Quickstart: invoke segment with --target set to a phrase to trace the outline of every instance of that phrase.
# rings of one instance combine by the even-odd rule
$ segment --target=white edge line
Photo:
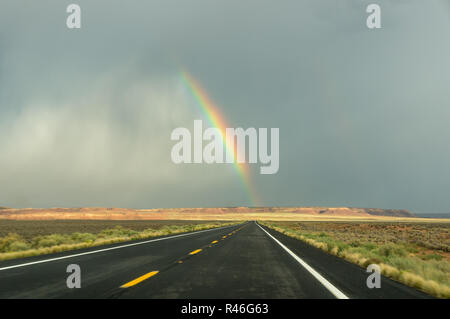
[[[263,228],[257,223],[256,223],[263,231],[277,243],[287,252],[299,263],[313,276],[330,292],[337,298],[340,299],[349,299],[349,297],[348,297],[337,288],[333,285],[315,270],[304,261],[278,240]]]
[[[228,226],[203,230],[176,235],[173,236],[154,239],[140,242],[128,244],[101,249],[87,252],[75,254],[59,257],[42,260],[26,263],[9,266],[4,267],[0,268],[0,271],[5,270],[22,267],[54,261],[71,258],[81,256],[98,253],[117,249],[140,245],[149,243],[159,241],[170,239],[197,234],[204,232],[222,229],[233,227],[238,225],[232,225]]]

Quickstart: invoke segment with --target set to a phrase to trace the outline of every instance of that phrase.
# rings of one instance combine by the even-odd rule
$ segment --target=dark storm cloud
[[[448,137],[450,65],[450,22],[447,1],[377,1],[382,7],[382,30],[368,30],[365,26],[367,1],[199,1],[112,1],[78,1],[82,9],[82,30],[68,30],[65,26],[65,6],[71,2],[51,1],[28,2],[5,1],[0,14],[0,148],[0,179],[0,203],[4,205],[29,206],[73,206],[92,205],[146,207],[246,205],[239,179],[230,166],[176,166],[170,162],[170,131],[177,126],[190,126],[200,115],[178,78],[180,66],[190,70],[208,90],[233,127],[280,127],[280,172],[272,176],[253,175],[264,205],[339,205],[404,208],[422,212],[440,212],[449,210],[450,179]]]

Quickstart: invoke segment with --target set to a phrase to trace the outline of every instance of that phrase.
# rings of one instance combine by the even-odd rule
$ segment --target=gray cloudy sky
[[[115,1],[3,0],[0,8],[0,206],[32,207],[77,206],[160,207],[223,206],[248,205],[237,172],[229,165],[174,165],[170,158],[170,131],[179,126],[191,128],[194,120],[203,117],[179,78],[180,67],[186,68],[202,83],[233,127],[280,127],[280,169],[277,175],[258,175],[259,164],[252,166],[255,187],[262,200],[261,205],[308,205],[404,208],[422,212],[450,212],[450,5],[448,0],[337,1],[207,0]],[[382,30],[366,29],[366,6],[374,1],[382,7]],[[65,7],[73,1],[82,8],[82,29],[67,30]]]

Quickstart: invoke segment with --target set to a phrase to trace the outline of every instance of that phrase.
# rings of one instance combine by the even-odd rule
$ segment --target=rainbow
[[[208,120],[211,126],[217,128],[220,132],[227,152],[231,154],[236,155],[232,145],[230,145],[225,138],[226,134],[226,128],[229,128],[222,114],[208,95],[205,90],[195,78],[185,70],[181,70],[181,78],[186,87],[189,91],[200,107],[207,120]],[[235,156],[234,166],[239,175],[251,206],[256,206],[257,200],[256,192],[252,182],[250,168],[248,163],[238,163]]]

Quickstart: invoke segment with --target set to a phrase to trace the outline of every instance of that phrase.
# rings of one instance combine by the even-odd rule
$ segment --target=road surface
[[[234,226],[135,242],[126,243],[17,260],[0,262],[0,298],[207,298],[343,298],[430,298],[425,294],[383,276],[380,289],[369,289],[365,284],[369,274],[363,269],[302,242],[261,226],[254,221]],[[68,289],[66,280],[70,273],[66,273],[69,264],[78,264],[81,270],[81,288]]]

